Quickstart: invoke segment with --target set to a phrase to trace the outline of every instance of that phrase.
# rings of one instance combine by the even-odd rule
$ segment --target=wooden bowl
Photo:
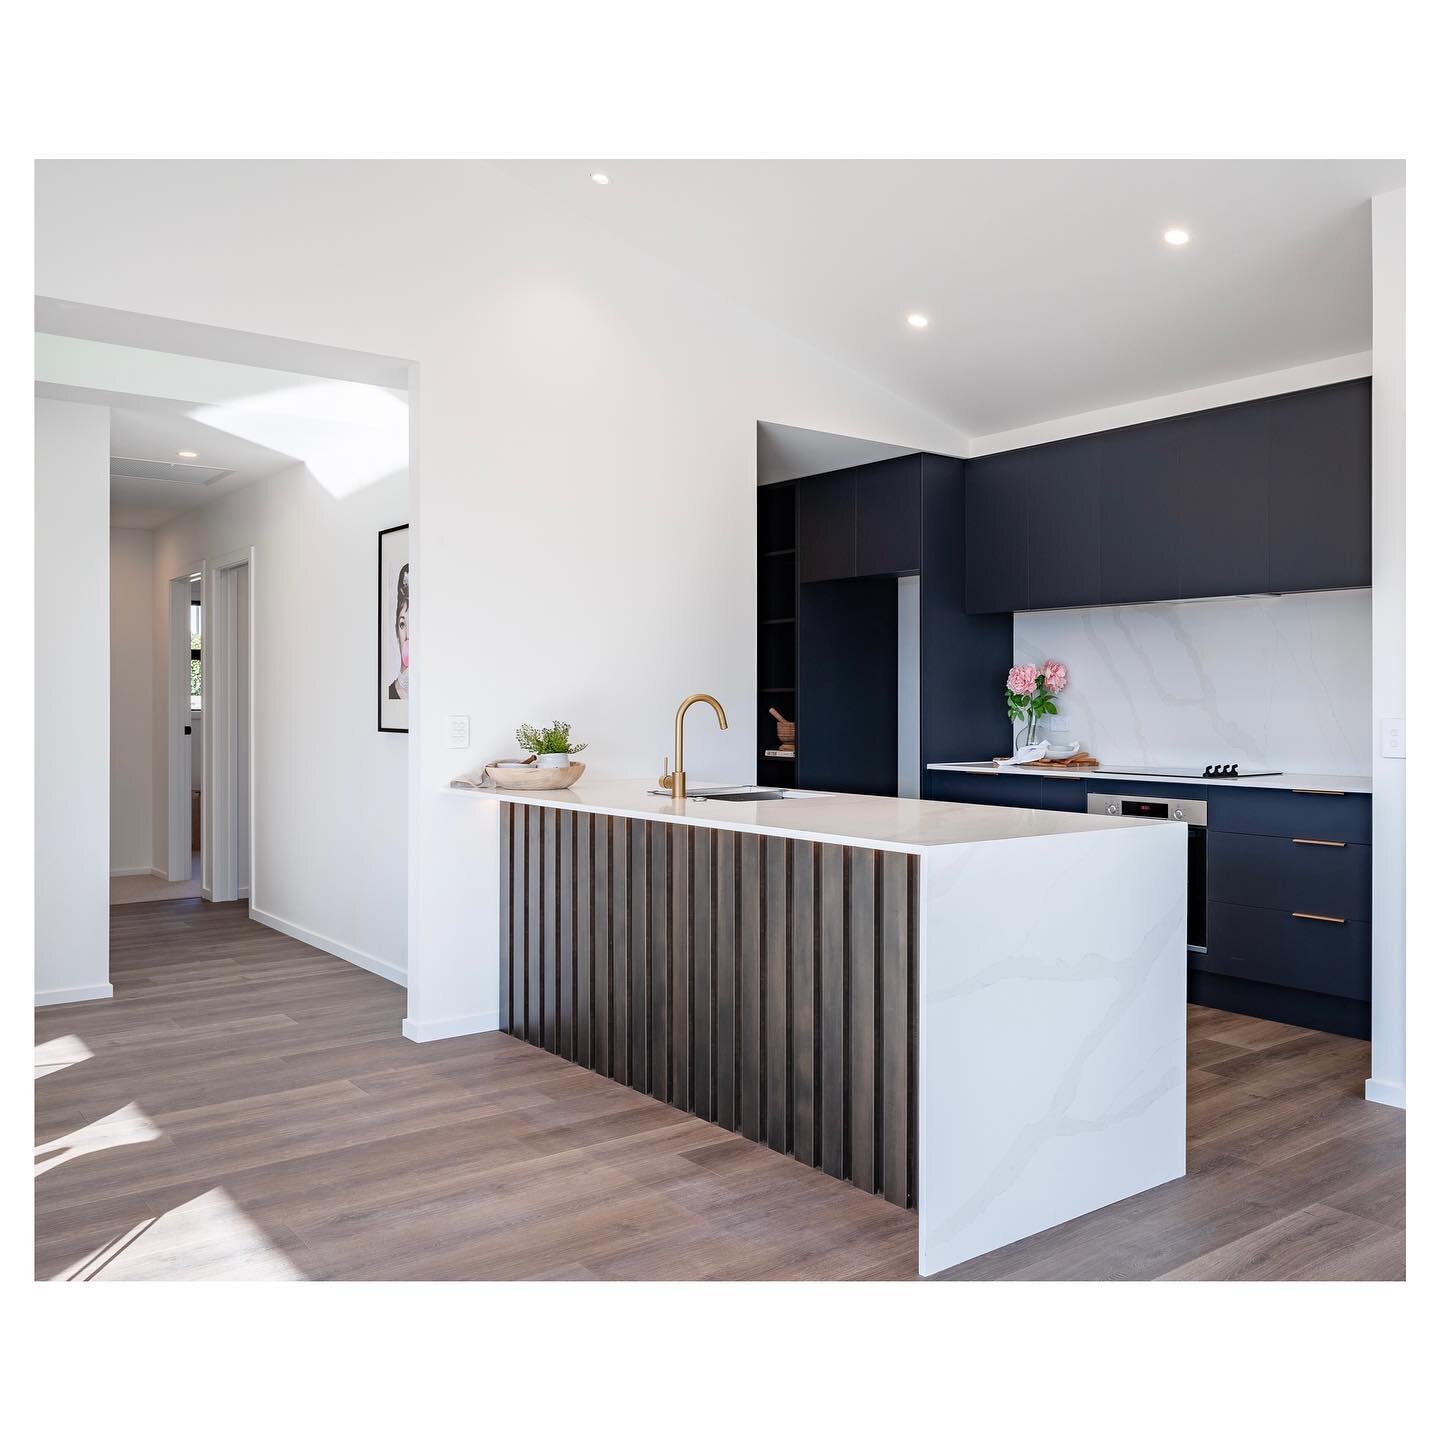
[[[569,787],[580,779],[586,768],[583,762],[573,762],[565,768],[541,768],[537,766],[509,767],[486,765],[485,772],[498,788],[535,791],[552,790]]]

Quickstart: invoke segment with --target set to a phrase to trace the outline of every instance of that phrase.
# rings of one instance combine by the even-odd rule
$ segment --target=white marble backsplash
[[[1072,725],[1069,734],[1107,765],[1241,763],[1299,772],[1364,775],[1371,769],[1371,591],[1356,590],[1024,613],[1015,614],[1016,663],[1058,659],[1068,666],[1071,682],[1057,703]]]

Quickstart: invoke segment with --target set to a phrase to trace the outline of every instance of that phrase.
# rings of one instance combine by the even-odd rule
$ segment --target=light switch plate
[[[468,749],[470,745],[470,726],[469,717],[465,715],[452,715],[447,718],[447,742],[448,748],[461,749]]]
[[[1380,722],[1380,753],[1383,758],[1405,758],[1405,723],[1403,717],[1383,717]]]
[[[1071,728],[1069,715],[1057,715],[1050,717],[1050,729],[1053,734],[1068,734]]]

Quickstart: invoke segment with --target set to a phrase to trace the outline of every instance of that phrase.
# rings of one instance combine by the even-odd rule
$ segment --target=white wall
[[[743,779],[754,777],[755,427],[758,419],[958,454],[964,438],[938,420],[586,224],[581,212],[534,195],[487,162],[65,162],[38,166],[38,291],[55,297],[411,359],[416,364],[414,481],[410,976],[408,1033],[422,1038],[497,1024],[496,818],[491,803],[445,789],[456,772],[511,749],[518,721],[572,718],[594,774],[652,776],[667,749],[676,701],[694,689],[712,690],[732,708],[729,732],[693,727],[690,772]],[[445,716],[471,716],[471,750],[445,748]],[[310,853],[304,863],[337,890],[346,867]],[[102,206],[111,223],[105,247],[95,246],[91,218]],[[577,166],[577,206],[603,199]],[[371,644],[368,601],[353,623],[360,644]],[[523,516],[547,516],[544,542],[527,532]],[[355,838],[360,849],[384,829],[380,820]],[[182,206],[188,221],[182,236],[166,218]],[[266,586],[263,557],[256,571],[257,596]]]
[[[250,546],[255,548],[253,645],[255,654],[254,803],[255,875],[241,871],[255,917],[400,982],[405,978],[407,942],[407,737],[376,732],[376,539],[378,530],[405,521],[408,501],[406,476],[397,475],[336,498],[302,466],[295,466],[162,526],[156,533],[152,601],[157,693],[162,693],[168,579]],[[166,822],[163,726],[156,726],[155,802],[162,832]]]
[[[1373,458],[1372,538],[1373,554],[1373,753],[1372,1040],[1369,1098],[1404,1106],[1406,1090],[1405,1015],[1406,980],[1405,861],[1406,761],[1381,754],[1381,720],[1405,715],[1405,371],[1405,190],[1376,197],[1372,204],[1372,260],[1374,365],[1372,454]]]
[[[1355,776],[1371,774],[1371,595],[1362,590],[1020,613],[1014,617],[1016,662],[1064,661],[1071,679],[1058,704],[1072,726],[1069,735],[1109,765],[1242,763],[1302,773]]]
[[[153,611],[153,536],[151,531],[119,528],[110,530],[110,874],[148,874],[157,863],[154,846],[153,784],[154,634]]]
[[[36,1004],[109,997],[108,926],[110,716],[109,549],[109,413],[102,407],[38,399],[35,403],[35,888]]]

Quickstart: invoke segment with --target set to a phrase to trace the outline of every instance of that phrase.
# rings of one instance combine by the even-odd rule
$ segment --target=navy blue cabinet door
[[[1179,465],[1180,428],[1173,420],[1100,435],[1100,466],[1098,494],[1099,590],[1105,604],[1176,599],[1180,593],[1180,562],[1183,528],[1180,512]]]
[[[921,456],[917,454],[862,466],[855,469],[856,493],[856,573],[860,575],[892,575],[917,571],[921,562]]]
[[[1179,555],[1180,595],[1185,598],[1256,593],[1270,589],[1267,534],[1269,475],[1266,415],[1260,403],[1189,415],[1177,421],[1177,504],[1181,542]]]
[[[1098,525],[1101,437],[1087,436],[1034,449],[1029,452],[1027,571],[1030,609],[1073,607],[1101,603],[1099,530]]]
[[[796,487],[797,574],[800,583],[850,578],[856,574],[856,472],[852,469],[800,480]]]
[[[991,613],[1029,609],[1027,566],[1028,507],[1025,479],[1025,451],[986,457],[966,463],[966,515],[965,530],[966,610],[971,613]]]
[[[1367,379],[1281,396],[1265,403],[1269,441],[1270,473],[1268,529],[1270,590],[1290,591],[1367,586],[1371,583],[1371,385]]]

